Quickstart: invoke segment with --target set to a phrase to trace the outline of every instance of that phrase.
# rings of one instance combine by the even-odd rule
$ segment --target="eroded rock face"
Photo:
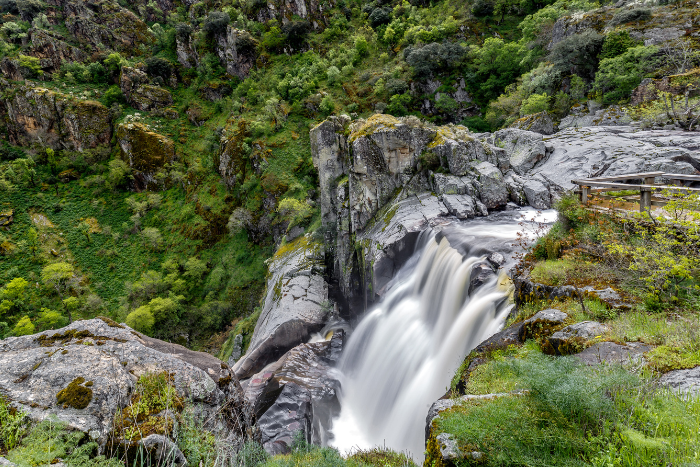
[[[525,116],[517,120],[510,125],[510,128],[529,131],[542,134],[543,135],[552,135],[555,131],[555,126],[550,114],[545,111],[538,113]]]
[[[63,62],[72,62],[76,61],[81,62],[87,59],[87,54],[82,50],[63,41],[58,34],[44,29],[31,29],[30,39],[31,47],[29,54],[40,59],[42,69],[52,72],[58,71]]]
[[[127,67],[122,67],[120,78],[120,87],[126,99],[134,108],[144,111],[152,110],[167,107],[173,104],[173,99],[171,93],[162,87],[152,85],[148,76],[144,71],[135,68]]]
[[[99,102],[79,99],[43,88],[24,85],[10,92],[5,102],[7,130],[11,143],[23,146],[29,146],[36,143],[56,149],[66,148],[80,151],[109,143],[112,135],[111,118],[109,110]]]
[[[247,77],[250,70],[254,65],[256,57],[256,47],[257,41],[246,31],[234,28],[229,25],[226,32],[217,37],[217,54],[225,67],[228,74],[243,79]]]
[[[158,170],[175,159],[175,150],[173,141],[157,133],[151,131],[146,125],[139,123],[123,123],[118,126],[116,133],[117,140],[121,150],[121,156],[134,171],[134,189],[141,190],[158,186],[155,176]]]
[[[269,264],[270,275],[267,284],[267,294],[248,351],[232,368],[239,379],[247,378],[258,372],[266,365],[278,359],[286,352],[300,343],[308,340],[312,333],[321,329],[325,321],[328,310],[321,305],[328,299],[328,286],[323,278],[324,268],[323,246],[306,236],[302,236],[279,249]]]
[[[523,175],[530,170],[540,161],[545,158],[546,152],[546,148],[541,134],[530,131],[513,128],[509,128],[495,132],[493,136],[495,144],[504,148],[508,156],[511,168],[519,175]]]
[[[181,346],[149,338],[122,325],[97,319],[74,322],[65,328],[22,337],[11,337],[0,341],[0,390],[17,408],[27,412],[32,420],[39,421],[54,415],[73,428],[87,433],[102,444],[107,440],[116,411],[127,404],[138,377],[145,374],[165,371],[174,375],[174,384],[180,396],[214,410],[227,400],[238,383],[232,380],[230,370],[224,369],[220,361],[211,355],[192,351]],[[71,395],[60,404],[57,395],[72,384],[80,388],[82,404]]]

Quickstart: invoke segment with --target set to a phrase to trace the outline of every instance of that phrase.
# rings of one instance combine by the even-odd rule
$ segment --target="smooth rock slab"
[[[603,363],[612,364],[612,363],[621,364],[635,363],[643,359],[643,354],[653,348],[652,346],[631,342],[624,345],[605,341],[607,342],[599,342],[579,353],[574,355],[587,365],[591,366]]]
[[[665,374],[660,378],[659,382],[683,394],[695,397],[700,395],[700,366],[691,369],[675,370]]]

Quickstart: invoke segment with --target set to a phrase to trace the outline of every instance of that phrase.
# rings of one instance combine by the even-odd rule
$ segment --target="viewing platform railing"
[[[594,193],[601,193],[624,190],[640,191],[639,199],[640,211],[650,210],[652,205],[661,206],[666,205],[664,201],[652,200],[652,193],[655,189],[659,191],[668,190],[676,190],[690,192],[700,192],[700,188],[696,188],[680,185],[685,182],[700,182],[700,175],[675,174],[658,171],[654,172],[636,173],[605,177],[598,177],[572,180],[572,183],[578,185],[581,203],[585,205],[589,205],[589,197]],[[656,185],[654,180],[658,177],[670,180],[677,185]],[[629,180],[642,180],[642,183],[624,183]],[[631,200],[623,198],[627,201]]]

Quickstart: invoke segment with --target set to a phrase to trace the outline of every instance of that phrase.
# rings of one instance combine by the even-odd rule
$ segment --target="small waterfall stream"
[[[503,223],[476,222],[461,229],[458,235],[460,242],[486,244],[479,255],[473,253],[465,255],[452,246],[445,235],[423,233],[415,253],[393,280],[381,301],[365,315],[348,340],[339,364],[341,414],[333,421],[330,443],[344,453],[376,446],[386,446],[398,451],[408,452],[417,462],[423,460],[425,418],[430,405],[444,394],[456,369],[465,355],[481,342],[501,329],[512,307],[507,300],[509,291],[503,276],[493,278],[469,293],[472,268],[484,259],[483,252],[494,249],[495,245],[512,249],[511,244],[521,227],[512,215]],[[544,221],[551,221],[551,213],[545,213]]]

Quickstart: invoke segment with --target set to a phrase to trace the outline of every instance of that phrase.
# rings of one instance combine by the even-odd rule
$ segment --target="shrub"
[[[550,106],[550,102],[551,98],[546,92],[542,94],[533,94],[523,101],[520,111],[520,115],[523,116],[537,113],[549,110]]]
[[[35,327],[31,320],[28,316],[24,316],[17,322],[13,330],[13,335],[17,336],[32,335],[35,331]]]
[[[409,47],[405,49],[404,56],[407,62],[413,69],[414,75],[418,78],[427,78],[439,71],[445,71],[460,66],[466,57],[466,50],[458,44],[446,43],[443,44],[434,42],[424,46],[418,47]]]
[[[22,70],[24,75],[31,78],[37,77],[43,75],[43,70],[41,69],[40,60],[35,57],[20,55],[19,58],[19,64]]]
[[[307,36],[311,29],[311,25],[309,21],[305,20],[292,20],[282,26],[282,32],[285,34],[287,43],[294,49],[300,49],[303,45]]]
[[[125,103],[125,99],[123,93],[118,85],[111,85],[107,90],[102,97],[102,101],[105,106],[110,107],[115,103],[120,104]]]
[[[406,92],[408,88],[407,82],[401,79],[395,79],[393,78],[386,81],[384,88],[388,95],[392,96],[396,94],[402,94]]]
[[[230,17],[227,13],[219,11],[212,11],[207,17],[204,22],[203,27],[204,31],[208,34],[213,35],[221,34],[225,32],[228,25],[230,21]]]
[[[291,198],[285,198],[279,202],[277,211],[285,221],[289,222],[288,230],[297,225],[301,225],[310,219],[313,212],[312,209],[306,202]]]
[[[391,97],[389,103],[385,109],[388,113],[392,115],[401,116],[406,115],[409,111],[409,106],[411,102],[412,98],[409,94],[396,94]]]
[[[601,61],[599,70],[595,77],[594,89],[602,95],[604,104],[612,104],[628,98],[633,90],[640,84],[644,76],[659,67],[659,60],[655,57],[658,51],[656,47],[637,46],[629,49],[621,55],[613,58],[608,58]]]
[[[435,102],[435,109],[439,112],[443,114],[451,114],[455,112],[459,108],[460,104],[448,95],[446,94],[441,94],[439,98]]]
[[[610,26],[615,26],[620,24],[624,24],[636,21],[644,21],[651,18],[651,9],[647,8],[635,8],[637,9],[626,10],[626,9],[619,12],[614,15],[610,22]]]
[[[125,322],[129,327],[150,336],[152,333],[155,320],[148,306],[142,306],[128,314]]]
[[[627,30],[613,32],[605,36],[599,59],[613,58],[623,54],[629,49],[635,46],[640,45],[641,41],[636,40],[632,38]]]
[[[340,70],[335,66],[330,66],[326,72],[326,74],[329,84],[333,85],[336,84],[340,77]]]
[[[491,16],[494,12],[494,3],[489,0],[476,0],[473,5],[471,10],[473,15],[478,17]]]
[[[470,67],[474,77],[470,81],[470,87],[480,100],[494,100],[525,71],[523,65],[523,60],[528,51],[524,44],[513,42],[506,42],[499,38],[488,38],[481,47],[474,47],[469,51],[474,63]]]
[[[24,413],[12,407],[4,397],[0,394],[0,451],[8,451],[13,449],[20,441],[27,431],[28,426],[26,417]]]
[[[390,13],[391,15],[391,10],[387,8],[380,7],[373,10],[369,16],[369,20],[372,27],[375,28],[382,25],[387,24],[391,21]]]
[[[173,69],[172,65],[168,60],[158,57],[150,57],[146,59],[146,71],[150,76],[155,77],[161,77],[165,82],[169,79]]]
[[[319,111],[325,115],[331,115],[335,110],[335,104],[331,96],[327,94],[321,101],[319,107]]]
[[[369,44],[365,38],[360,36],[355,38],[354,44],[356,53],[360,57],[367,57],[369,54]]]
[[[604,39],[602,35],[593,30],[589,29],[582,33],[571,36],[555,44],[549,56],[549,60],[553,63],[558,70],[568,74],[575,74],[587,78],[593,78],[595,72],[598,67],[598,57],[602,47]]]

